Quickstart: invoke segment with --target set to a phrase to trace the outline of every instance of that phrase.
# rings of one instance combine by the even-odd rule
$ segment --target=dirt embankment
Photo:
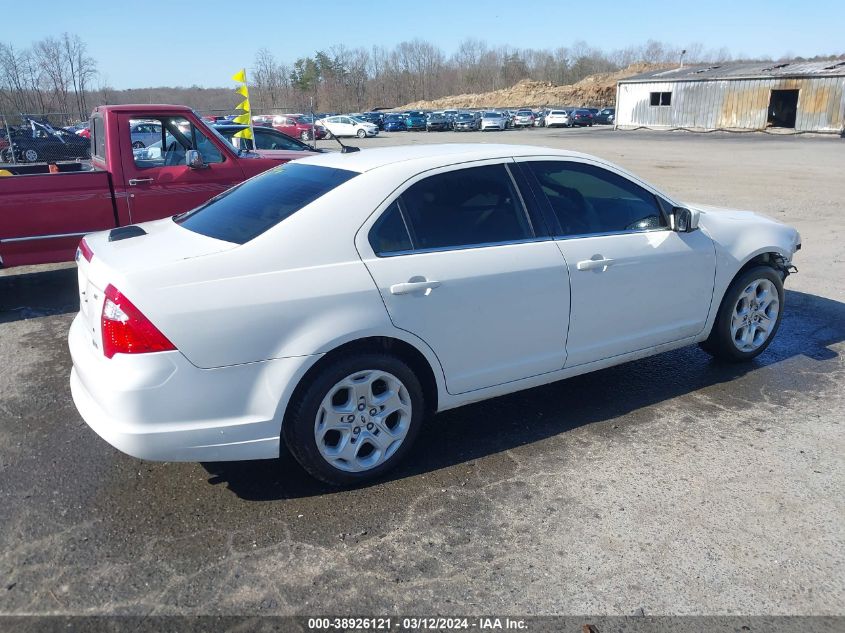
[[[620,71],[591,75],[574,84],[564,85],[555,85],[549,82],[526,79],[519,82],[512,87],[486,93],[453,95],[434,100],[413,102],[403,106],[398,110],[423,109],[477,108],[490,107],[582,106],[602,107],[615,105],[616,85],[618,80],[661,67],[647,64],[634,64]]]

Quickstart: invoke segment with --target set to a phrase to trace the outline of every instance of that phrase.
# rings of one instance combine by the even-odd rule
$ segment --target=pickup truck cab
[[[3,165],[12,176],[0,177],[0,264],[4,267],[67,261],[72,260],[81,237],[88,233],[171,216],[194,208],[235,185],[274,166],[304,156],[304,152],[275,152],[272,158],[237,149],[188,107],[169,105],[117,105],[97,107],[91,117],[91,160],[50,165]],[[140,120],[161,127],[161,139],[143,148],[133,148],[132,130]]]

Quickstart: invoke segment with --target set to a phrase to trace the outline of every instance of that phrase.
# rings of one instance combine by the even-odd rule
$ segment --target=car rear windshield
[[[328,192],[356,176],[357,172],[311,165],[286,163],[240,185],[212,199],[198,208],[175,217],[174,221],[189,230],[210,237],[243,245]]]

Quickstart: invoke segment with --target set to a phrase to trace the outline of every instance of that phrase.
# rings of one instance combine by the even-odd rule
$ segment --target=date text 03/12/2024
[[[335,617],[333,618],[309,618],[307,624],[309,630],[353,630],[390,631],[394,629],[405,631],[445,630],[467,630],[471,629],[486,630],[527,630],[527,623],[521,619],[490,617],[407,617],[399,618],[377,617]]]

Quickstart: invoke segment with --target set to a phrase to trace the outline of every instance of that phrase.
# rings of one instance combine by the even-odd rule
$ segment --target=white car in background
[[[747,362],[765,350],[778,330],[784,307],[783,283],[802,240],[794,228],[750,212],[686,206],[620,168],[592,156],[548,148],[487,144],[394,146],[355,153],[321,154],[284,164],[233,188],[192,211],[171,218],[87,235],[77,253],[81,309],[69,331],[72,397],[83,418],[103,438],[122,451],[144,459],[179,461],[241,460],[278,457],[283,440],[296,460],[313,476],[336,485],[355,484],[384,474],[406,455],[423,423],[434,413],[697,343],[719,359]],[[478,420],[495,432],[496,419]]]
[[[162,128],[160,122],[148,121],[136,121],[132,120],[129,122],[130,128],[130,136],[133,149],[142,149],[162,141]]]
[[[569,111],[561,109],[555,109],[549,111],[545,118],[545,126],[550,127],[563,126],[567,127],[571,125],[571,119]]]
[[[373,137],[378,135],[379,131],[378,126],[359,118],[348,115],[341,115],[324,118],[316,123],[324,127],[333,135],[337,137],[352,137],[357,136],[358,138]]]
[[[505,117],[502,113],[498,112],[485,111],[482,115],[481,120],[481,125],[480,127],[481,131],[492,130],[506,130],[507,121]]]

